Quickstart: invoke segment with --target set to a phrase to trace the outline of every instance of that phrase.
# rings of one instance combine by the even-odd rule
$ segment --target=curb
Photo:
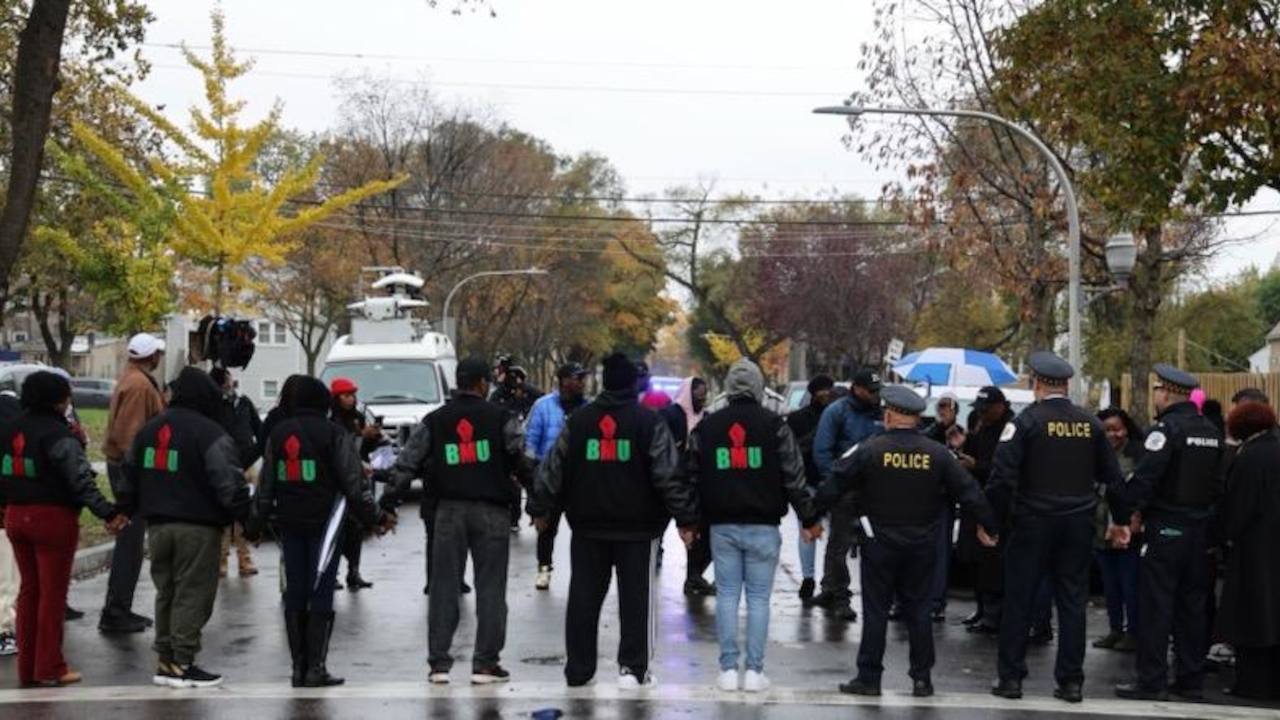
[[[73,562],[72,575],[73,579],[80,580],[100,573],[110,568],[114,544],[110,542],[82,549],[77,551]]]

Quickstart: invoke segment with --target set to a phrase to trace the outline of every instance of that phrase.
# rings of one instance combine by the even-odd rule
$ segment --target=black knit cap
[[[456,384],[459,389],[468,389],[474,387],[479,380],[492,380],[492,375],[487,362],[481,358],[475,357],[468,357],[459,362],[456,369]]]
[[[602,362],[603,368],[603,386],[606,391],[620,391],[634,388],[638,377],[638,370],[636,364],[625,355],[621,353],[616,352],[606,357]]]
[[[811,379],[808,384],[807,390],[811,396],[819,392],[833,388],[835,385],[834,379],[830,376],[825,374],[818,374]]]

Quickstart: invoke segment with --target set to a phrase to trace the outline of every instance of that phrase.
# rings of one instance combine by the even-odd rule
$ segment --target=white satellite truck
[[[336,378],[348,378],[360,389],[358,395],[370,420],[378,422],[397,447],[403,446],[416,424],[427,414],[443,405],[450,394],[457,366],[456,350],[448,336],[433,329],[428,321],[415,318],[413,312],[428,307],[420,292],[424,282],[422,278],[397,268],[365,268],[365,274],[376,273],[382,276],[371,285],[373,293],[347,307],[353,311],[350,334],[338,338],[325,359],[321,378],[328,386]]]

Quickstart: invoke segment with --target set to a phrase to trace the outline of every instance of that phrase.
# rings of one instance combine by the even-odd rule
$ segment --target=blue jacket
[[[530,409],[526,429],[526,453],[540,463],[551,452],[569,414],[564,410],[558,389],[539,398]],[[584,396],[575,409],[585,406],[588,402]]]
[[[850,448],[867,438],[883,432],[882,411],[878,405],[870,406],[863,404],[852,394],[833,403],[825,409],[819,421],[813,443],[813,457],[818,470],[824,479],[830,472],[834,461]]]

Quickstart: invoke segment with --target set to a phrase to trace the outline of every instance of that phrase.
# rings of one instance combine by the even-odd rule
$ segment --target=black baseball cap
[[[458,387],[463,388],[470,387],[480,380],[492,381],[492,374],[487,362],[481,358],[475,357],[468,357],[459,362],[456,369],[456,382]]]
[[[556,370],[556,377],[559,379],[566,379],[571,377],[580,378],[587,376],[588,372],[580,363],[574,362],[570,362],[562,365]]]
[[[1004,394],[998,387],[992,386],[987,386],[980,389],[976,395],[973,405],[976,408],[984,408],[995,403],[1007,404],[1008,402]]]
[[[870,370],[862,370],[855,374],[852,380],[852,385],[874,391],[879,391],[882,386],[880,375],[874,371]]]

